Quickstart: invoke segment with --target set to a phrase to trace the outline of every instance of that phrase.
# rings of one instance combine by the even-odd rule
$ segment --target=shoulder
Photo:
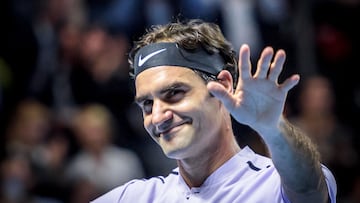
[[[242,156],[245,156],[247,161],[246,162],[248,165],[248,170],[253,174],[252,181],[256,182],[256,177],[260,177],[259,180],[264,181],[272,184],[262,184],[262,186],[269,185],[268,190],[272,188],[273,189],[277,188],[276,190],[281,192],[279,193],[286,201],[287,198],[283,191],[281,180],[280,176],[271,159],[267,157],[254,153],[250,148],[245,148],[243,152],[242,151]],[[328,190],[328,194],[331,201],[329,202],[336,202],[337,188],[336,181],[332,173],[325,165],[321,164],[321,168],[325,178]],[[260,187],[256,189],[260,190]]]
[[[226,169],[230,175],[234,180],[242,180],[240,181],[236,181],[237,186],[241,186],[243,182],[245,187],[252,185],[259,185],[257,184],[266,185],[275,185],[280,186],[281,182],[280,177],[271,159],[265,156],[257,154],[248,147],[245,147],[236,155],[225,165]],[[270,184],[261,184],[265,182]]]
[[[168,189],[170,185],[176,182],[178,176],[178,172],[174,170],[174,171],[170,173],[167,177],[160,176],[154,177],[147,179],[137,179],[130,181],[125,184],[118,187],[104,194],[91,202],[92,203],[101,203],[130,202],[134,202],[139,201],[139,197],[140,198],[147,201],[144,202],[149,202],[152,198],[156,197],[156,194]]]
[[[245,185],[242,187],[249,188],[256,188],[252,193],[262,196],[265,194],[268,196],[278,197],[280,200],[282,197],[282,184],[280,175],[277,170],[271,158],[266,156],[261,155],[256,153],[249,147],[245,147],[238,154],[242,160],[239,164],[242,164],[242,170],[234,174],[238,174],[234,177],[242,181],[238,181],[238,186]]]
[[[243,159],[242,163],[244,162],[246,163],[248,168],[253,170],[254,171],[262,171],[267,168],[269,168],[274,165],[273,164],[272,160],[268,157],[256,153],[249,147],[245,147],[236,155],[240,157]]]

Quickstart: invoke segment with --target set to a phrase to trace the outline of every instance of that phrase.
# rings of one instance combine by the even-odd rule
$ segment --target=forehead
[[[154,67],[146,70],[142,72],[137,76],[135,81],[136,93],[137,94],[144,92],[155,90],[164,86],[170,85],[174,83],[185,83],[195,85],[199,83],[203,83],[202,79],[192,70],[188,68],[173,66],[157,66],[159,67]]]

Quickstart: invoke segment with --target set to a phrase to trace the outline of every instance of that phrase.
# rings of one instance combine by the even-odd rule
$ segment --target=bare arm
[[[288,78],[281,84],[278,83],[278,78],[282,70],[286,58],[284,50],[278,50],[274,57],[274,50],[270,47],[265,48],[257,64],[257,68],[254,75],[251,74],[250,50],[247,45],[243,45],[240,50],[239,63],[239,81],[234,92],[230,92],[219,83],[213,82],[209,82],[208,87],[209,91],[221,101],[236,120],[241,123],[249,126],[259,133],[264,140],[270,152],[272,160],[280,175],[284,190],[286,194],[292,202],[327,202],[328,198],[324,176],[322,172],[317,151],[311,143],[307,136],[284,119],[282,115],[286,98],[289,90],[293,88],[299,81],[299,75],[294,75]]]
[[[287,120],[282,119],[279,124],[279,132],[270,133],[266,132],[261,133],[269,149],[271,157],[281,177],[284,190],[291,201],[295,203],[312,202],[328,202],[328,195],[326,183],[320,165],[319,155],[316,149],[310,140],[302,131],[291,124]]]

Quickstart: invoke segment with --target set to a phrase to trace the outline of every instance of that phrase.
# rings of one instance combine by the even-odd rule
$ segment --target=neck
[[[222,137],[226,137],[228,138],[216,140],[216,144],[214,150],[209,149],[209,150],[202,152],[201,156],[193,157],[177,161],[179,167],[180,173],[188,186],[190,187],[200,187],[209,176],[217,169],[237,153],[241,150],[237,143],[234,136],[219,136]]]

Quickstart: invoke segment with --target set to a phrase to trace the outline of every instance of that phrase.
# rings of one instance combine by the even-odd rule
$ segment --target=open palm
[[[273,48],[267,47],[264,49],[258,62],[255,74],[251,74],[250,50],[248,45],[244,45],[240,48],[239,59],[239,78],[237,86],[233,93],[228,92],[221,84],[213,82],[208,84],[208,88],[211,93],[221,101],[232,115],[234,119],[243,124],[248,125],[256,130],[276,127],[284,109],[284,106],[288,91],[294,87],[299,81],[299,75],[294,75],[288,78],[281,84],[278,83],[278,78],[282,70],[286,56],[284,51],[280,50],[276,52],[275,57]]]

